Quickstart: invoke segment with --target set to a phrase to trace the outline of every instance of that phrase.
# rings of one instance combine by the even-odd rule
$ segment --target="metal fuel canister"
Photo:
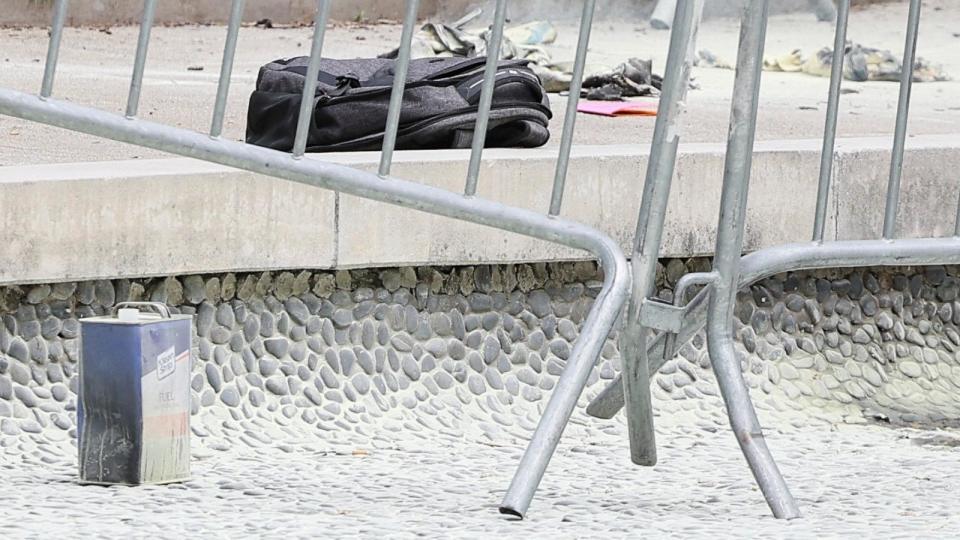
[[[79,446],[79,474],[81,483],[118,484],[166,483],[188,480],[190,475],[190,392],[192,315],[171,315],[165,304],[149,302],[125,302],[117,305],[112,315],[81,319],[81,347],[77,417]]]

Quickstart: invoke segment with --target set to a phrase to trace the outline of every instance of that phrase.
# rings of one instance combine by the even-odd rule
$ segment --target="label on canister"
[[[144,355],[141,384],[143,415],[141,478],[144,483],[161,482],[189,477],[189,436],[190,393],[184,391],[190,385],[190,348],[177,351],[173,345],[150,357],[147,350]]]

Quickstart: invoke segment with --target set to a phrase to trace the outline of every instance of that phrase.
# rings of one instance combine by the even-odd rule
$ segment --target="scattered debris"
[[[608,83],[598,87],[582,91],[580,94],[588,100],[599,101],[623,101],[623,93],[621,88],[612,83]]]
[[[590,97],[590,91],[586,92],[588,99],[617,100],[623,97],[630,97],[658,95],[662,84],[662,78],[652,74],[652,61],[635,58],[631,58],[608,72],[597,73],[585,77],[582,84],[583,88],[601,90],[599,99]],[[619,91],[619,95],[614,98],[609,97],[614,90]]]
[[[553,25],[546,21],[535,21],[532,22],[504,29],[504,35],[511,41],[519,45],[532,46],[554,43],[557,37],[557,32]]]
[[[899,58],[889,51],[864,46],[848,41],[844,55],[844,79],[860,82],[869,81],[900,81],[902,64]],[[785,54],[777,56],[765,56],[762,68],[767,71],[798,72],[821,77],[830,77],[833,54],[831,47],[824,47],[808,57],[799,49],[795,49]],[[914,62],[913,82],[945,81],[952,79],[943,70],[941,66],[934,65],[919,57]],[[695,65],[725,69],[735,69],[731,63],[706,50],[700,50]]]
[[[370,20],[366,19],[359,21],[351,19],[332,20],[328,22],[328,28],[349,29],[370,29],[385,25],[394,26],[402,24],[402,21],[395,20],[387,18],[380,18],[376,20]],[[302,27],[313,27],[313,22],[302,24],[296,25]],[[279,24],[275,27],[281,27]]]
[[[844,78],[855,81],[900,81],[902,66],[900,59],[888,50],[883,50],[867,47],[854,43],[848,43],[844,56]],[[828,77],[831,69],[833,52],[831,48],[825,47],[803,62],[802,71],[812,75]],[[938,66],[934,66],[920,57],[914,62],[913,82],[920,82],[944,81],[951,78]]]
[[[109,27],[102,27],[97,30],[100,32],[108,35],[112,35],[112,29]]]
[[[578,112],[614,117],[623,115],[642,116],[656,116],[658,106],[658,102],[632,101],[581,101],[576,108]]]
[[[697,52],[697,56],[693,64],[700,67],[707,67],[721,69],[734,69],[734,65],[726,60],[719,57],[710,51],[704,49]]]
[[[572,78],[573,62],[555,62],[543,46],[554,42],[558,36],[555,27],[547,21],[533,21],[504,29],[499,58],[527,60],[547,92],[561,92],[569,89]],[[465,25],[476,19],[483,11],[475,9],[451,25],[429,22],[423,25],[413,38],[411,49],[411,58],[438,57],[466,57],[485,56],[490,35],[487,28],[464,29]],[[658,95],[661,78],[651,73],[650,61],[632,58],[616,67],[596,64],[585,65],[583,89],[599,89],[587,99],[617,100],[623,97],[653,95]],[[379,56],[383,58],[397,58],[398,48]],[[608,84],[619,89],[619,95],[612,87],[605,90],[598,90]]]
[[[802,70],[803,62],[803,57],[800,49],[795,49],[789,53],[776,57],[765,57],[763,60],[763,69],[768,71],[798,72]]]
[[[255,27],[267,29],[271,29],[275,27],[274,26],[272,20],[268,18],[264,18],[259,20],[255,23]]]

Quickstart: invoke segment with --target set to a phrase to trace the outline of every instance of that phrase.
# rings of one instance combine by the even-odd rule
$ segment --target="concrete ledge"
[[[38,282],[228,271],[499,263],[587,258],[586,254],[533,239],[189,159],[169,159],[0,167],[0,204],[5,210],[0,240],[7,248],[7,263],[0,268],[0,283]],[[812,228],[820,145],[816,140],[758,141],[755,153],[746,242],[747,250],[809,239]],[[579,146],[574,148],[562,215],[595,226],[618,240],[626,251],[632,241],[648,151],[646,145]],[[908,140],[899,223],[901,237],[951,234],[957,205],[956,166],[960,161],[960,136],[922,136]],[[891,140],[884,138],[840,139],[834,162],[835,175],[827,227],[829,239],[875,238],[879,236]],[[664,257],[685,257],[711,254],[718,211],[724,147],[720,144],[688,144],[681,147],[669,211]],[[556,151],[503,149],[486,151],[480,182],[481,197],[540,211],[546,211]],[[394,175],[456,191],[462,190],[468,151],[409,151],[396,153]],[[377,152],[326,154],[323,159],[375,171]]]
[[[0,168],[0,208],[4,209],[0,239],[6,254],[0,277],[1,283],[56,281],[122,276],[154,275],[295,266],[328,268],[334,264],[335,194],[328,192],[193,160],[172,159]]]

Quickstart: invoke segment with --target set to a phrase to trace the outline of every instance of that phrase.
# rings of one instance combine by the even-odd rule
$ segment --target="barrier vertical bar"
[[[565,113],[559,152],[549,210],[549,215],[558,215],[561,209],[570,153],[575,126],[577,110],[585,67],[585,61],[588,48],[595,5],[595,0],[586,0],[583,7],[576,53]]]
[[[894,239],[896,231],[896,218],[899,202],[901,178],[911,90],[921,6],[921,0],[911,0],[909,10],[908,21],[901,72],[900,86],[893,148],[892,152],[883,227],[883,239]]]
[[[817,197],[813,235],[813,240],[817,242],[823,241],[829,192],[831,181],[841,82],[843,77],[843,65],[845,56],[846,38],[850,0],[839,0],[837,4],[837,16],[828,100],[820,165]]]
[[[66,16],[68,0],[56,0],[53,11],[53,17],[52,24],[40,94],[42,98],[51,97],[55,73],[57,65],[59,50]]]
[[[418,12],[419,0],[407,0],[406,9],[401,36],[401,41],[395,65],[393,86],[392,87],[387,119],[378,172],[381,177],[389,175],[392,162],[392,157],[396,142],[405,85],[411,53],[412,38]]]
[[[678,119],[686,93],[692,61],[689,51],[696,16],[699,11],[692,1],[677,2],[651,150],[637,223],[632,261],[633,289],[626,313],[626,324],[620,338],[621,354],[624,360],[623,375],[623,387],[628,425],[631,459],[636,465],[653,466],[657,461],[647,353],[649,330],[641,325],[639,320],[643,302],[654,292],[656,271],[679,140]]]
[[[129,92],[126,110],[126,116],[130,118],[135,117],[137,113],[142,86],[142,81],[150,37],[156,6],[156,0],[145,0],[138,41],[133,72]]]
[[[485,144],[487,128],[493,95],[506,15],[506,0],[496,0],[494,20],[487,44],[487,57],[478,108],[477,119],[473,133],[472,145],[465,190],[465,195],[473,196],[476,192],[482,153]]]
[[[955,223],[955,225],[954,236],[956,236],[960,237],[960,199],[958,199],[957,212]]]
[[[225,42],[216,98],[210,132],[211,137],[219,137],[222,132],[226,103],[228,95],[239,29],[241,24],[245,0],[233,0],[228,24],[227,35]]]
[[[318,0],[316,9],[312,42],[309,62],[305,78],[292,154],[293,158],[300,158],[305,152],[309,130],[309,125],[312,121],[315,96],[324,36],[332,0]]]
[[[799,517],[798,508],[768,449],[745,383],[742,376],[740,362],[733,347],[732,320],[739,277],[752,158],[768,7],[768,0],[749,0],[742,15],[740,42],[733,93],[713,270],[718,276],[708,307],[707,341],[710,358],[735,436],[761,490],[775,516],[779,518]]]

